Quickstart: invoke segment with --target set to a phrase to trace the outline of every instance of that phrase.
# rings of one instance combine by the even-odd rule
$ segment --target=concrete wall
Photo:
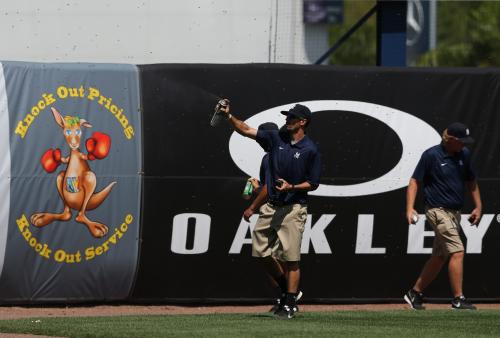
[[[171,1],[149,0],[138,1],[134,0],[42,0],[38,1],[18,0],[0,0],[0,59],[48,62],[107,62],[130,63],[237,63],[260,62],[312,63],[327,47],[327,35],[326,26],[305,27],[302,21],[302,0],[191,0]]]

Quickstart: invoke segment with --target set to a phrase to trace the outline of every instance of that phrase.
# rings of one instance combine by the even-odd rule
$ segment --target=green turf
[[[295,337],[453,337],[485,337],[500,336],[500,311],[461,311],[443,310],[413,311],[400,311],[371,312],[365,311],[343,311],[324,313],[300,313],[292,320],[279,320],[268,314],[237,314],[142,316],[100,317],[48,318],[36,318],[0,321],[0,333],[25,333],[71,337],[216,337],[274,337],[278,336]]]

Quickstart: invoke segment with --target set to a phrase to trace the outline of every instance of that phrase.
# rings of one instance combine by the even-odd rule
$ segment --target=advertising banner
[[[418,195],[416,207],[420,214],[418,224],[408,225],[405,220],[406,186],[423,151],[441,142],[441,132],[454,121],[464,122],[476,142],[470,147],[483,202],[483,216],[478,226],[471,226],[467,219],[474,205],[467,195],[461,225],[465,251],[464,292],[471,299],[500,300],[500,274],[495,269],[500,218],[500,205],[496,196],[500,186],[500,135],[495,128],[500,123],[499,106],[500,71],[471,69],[422,69],[272,65],[161,65],[47,64],[2,62],[0,68],[0,297],[1,303],[104,301],[118,300],[164,302],[261,301],[273,296],[262,269],[251,256],[251,233],[258,215],[246,222],[241,215],[250,202],[241,197],[247,178],[258,177],[263,151],[255,141],[236,134],[225,120],[215,127],[209,126],[214,107],[220,98],[229,98],[232,114],[254,128],[267,121],[283,125],[286,118],[279,113],[301,102],[314,112],[307,134],[318,146],[322,161],[322,175],[319,188],[309,194],[308,214],[302,241],[301,286],[305,302],[349,302],[398,300],[411,287],[432,250],[433,232],[425,220],[422,190]],[[446,267],[426,292],[428,298],[448,299],[450,295]]]
[[[0,210],[0,300],[7,302],[26,301],[89,301],[123,299],[129,295],[136,273],[139,248],[142,156],[139,84],[137,67],[129,65],[93,64],[46,64],[11,62],[1,62],[0,67],[0,154],[2,158],[0,169],[0,192],[2,199]]]
[[[249,202],[242,199],[241,194],[247,178],[258,177],[260,161],[264,153],[255,141],[237,135],[226,122],[214,128],[209,125],[214,105],[220,97],[230,98],[232,114],[256,129],[262,122],[274,122],[281,126],[286,121],[280,112],[299,102],[309,107],[314,114],[307,134],[318,144],[322,159],[322,178],[320,187],[310,194],[307,221],[302,241],[301,285],[306,301],[348,301],[400,299],[413,284],[432,249],[433,232],[425,221],[422,191],[418,195],[417,208],[421,217],[416,225],[408,225],[405,220],[406,186],[423,151],[441,142],[441,133],[451,122],[460,121],[467,125],[476,141],[471,149],[483,200],[483,218],[477,227],[469,225],[467,218],[473,206],[468,195],[461,223],[466,250],[464,286],[467,297],[481,299],[500,299],[500,273],[494,269],[498,255],[500,208],[497,196],[500,189],[500,134],[495,130],[500,122],[500,71],[461,69],[408,69],[274,65],[255,65],[140,65],[144,134],[144,190],[142,246],[138,276],[131,299],[176,301],[253,300],[269,297],[271,293],[262,270],[251,256],[251,231],[258,216],[247,222],[241,217]],[[428,298],[451,298],[445,267],[439,277],[426,291]]]

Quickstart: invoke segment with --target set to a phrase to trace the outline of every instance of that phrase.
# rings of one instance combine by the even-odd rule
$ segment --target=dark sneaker
[[[280,308],[280,304],[282,304],[283,300],[283,298],[276,298],[275,303],[269,311],[269,312],[274,313],[276,313]]]
[[[415,291],[411,288],[404,296],[404,300],[410,305],[412,309],[417,310],[425,310],[425,308],[423,305],[423,294]]]
[[[462,310],[476,310],[476,307],[471,303],[463,296],[463,295],[459,297],[455,297],[452,301],[452,307],[453,309]]]
[[[280,308],[280,304],[284,304],[285,300],[286,294],[283,294],[281,298],[277,298],[273,307],[268,311],[276,314],[276,313]],[[299,290],[299,291],[296,297],[296,302],[299,302],[303,295],[303,292]],[[296,313],[298,311],[298,307],[297,309]]]
[[[276,317],[283,319],[291,319],[295,317],[295,313],[298,311],[298,307],[296,305],[292,307],[293,306],[286,305],[284,305],[275,313]]]

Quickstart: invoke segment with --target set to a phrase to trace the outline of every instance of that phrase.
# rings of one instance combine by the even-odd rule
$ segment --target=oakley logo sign
[[[440,142],[441,137],[433,127],[417,117],[396,109],[376,104],[357,101],[330,100],[296,102],[272,108],[259,113],[244,122],[255,128],[263,122],[272,122],[282,125],[285,121],[279,111],[287,110],[299,103],[307,106],[314,113],[324,111],[335,113],[335,111],[347,111],[372,117],[383,123],[393,130],[399,138],[403,148],[400,160],[393,168],[383,175],[373,180],[357,184],[347,185],[332,185],[320,184],[317,190],[310,192],[310,195],[338,197],[359,196],[376,194],[390,191],[406,187],[413,171],[423,151]],[[244,137],[234,132],[229,141],[229,150],[234,163],[243,171],[252,177],[258,177],[261,160],[264,152],[255,141]],[[322,153],[322,158],[327,158],[330,154]],[[336,173],[328,173],[334,176]]]

